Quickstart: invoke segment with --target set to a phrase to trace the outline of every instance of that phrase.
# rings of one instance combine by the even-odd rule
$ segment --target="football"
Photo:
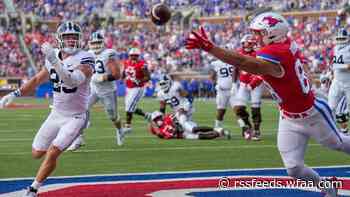
[[[152,22],[156,25],[163,25],[167,23],[170,20],[171,16],[171,12],[170,8],[166,5],[162,3],[158,3],[160,4],[157,4],[152,7],[150,15],[151,17]]]

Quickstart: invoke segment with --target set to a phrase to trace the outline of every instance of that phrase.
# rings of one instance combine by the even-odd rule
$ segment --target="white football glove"
[[[11,103],[16,98],[16,94],[15,96],[14,92],[12,92],[8,94],[1,98],[0,103],[0,109],[4,108],[5,107]]]
[[[47,60],[53,65],[57,65],[60,61],[56,55],[55,50],[51,45],[50,43],[46,42],[43,45],[42,43],[41,50],[44,55],[45,55]]]

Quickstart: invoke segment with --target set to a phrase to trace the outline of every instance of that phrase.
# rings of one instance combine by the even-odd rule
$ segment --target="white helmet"
[[[251,34],[247,34],[243,36],[240,42],[242,44],[245,42],[254,42],[255,40],[254,41],[254,36]]]
[[[336,44],[345,44],[349,42],[349,36],[348,32],[345,28],[341,28],[341,30],[340,28],[335,39]]]
[[[81,49],[82,45],[82,32],[81,28],[78,24],[71,21],[67,21],[59,25],[57,29],[56,40],[57,38],[58,44],[60,49],[69,54],[73,54],[74,53],[79,49]]]
[[[151,121],[158,125],[159,127],[163,125],[163,113],[162,113],[159,111],[154,111],[151,115]]]
[[[131,48],[128,54],[129,56],[132,55],[140,55],[141,53],[139,49],[137,48]]]
[[[102,33],[98,32],[93,32],[90,37],[89,42],[89,49],[93,51],[95,53],[100,53],[103,49],[105,45],[104,44],[104,35],[103,37]]]
[[[277,13],[273,12],[266,12],[258,15],[251,21],[249,28],[250,29],[254,31],[262,32],[263,37],[262,40],[263,44],[268,45],[266,44],[270,44],[273,42],[278,42],[283,41],[287,36],[288,31],[289,33],[289,25],[286,19],[281,15]]]
[[[168,92],[172,84],[172,80],[170,76],[166,74],[162,75],[159,81],[159,83],[160,89],[164,91],[164,92]]]
[[[151,115],[151,120],[153,121],[157,119],[158,118],[164,116],[162,115],[164,114],[159,111],[154,111]]]

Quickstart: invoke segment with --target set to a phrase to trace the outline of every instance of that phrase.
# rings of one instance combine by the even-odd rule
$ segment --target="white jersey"
[[[350,83],[350,70],[349,70],[346,68],[347,64],[350,64],[350,44],[346,45],[336,45],[334,48],[334,54],[332,67],[334,71],[334,80],[344,83]]]
[[[235,70],[234,66],[227,64],[221,61],[217,60],[218,61],[214,61],[211,65],[216,74],[217,83],[216,88],[218,91],[220,90],[224,90],[230,91],[233,86],[233,79],[237,76],[233,76],[235,75]]]
[[[161,101],[163,101],[170,105],[173,110],[176,111],[182,108],[188,111],[192,108],[192,105],[188,98],[180,96],[180,90],[183,90],[183,88],[181,84],[179,82],[175,81],[174,81],[171,86],[168,92],[164,92],[164,91],[160,89],[158,92],[158,99]]]
[[[76,87],[71,87],[67,85],[61,80],[59,76],[50,62],[46,60],[45,62],[45,66],[48,71],[50,75],[50,80],[53,84],[53,109],[57,111],[61,112],[65,114],[78,114],[86,112],[88,109],[88,100],[90,93],[90,79],[88,79],[83,83]],[[94,66],[94,55],[84,50],[80,50],[79,52],[66,58],[62,61],[64,68],[70,70],[75,70],[78,66],[83,64],[86,65]],[[60,57],[58,48],[56,49],[56,53],[58,57]]]
[[[95,55],[95,71],[94,75],[108,74],[112,74],[111,71],[107,65],[108,61],[117,59],[117,52],[113,49],[105,49],[100,53]],[[92,91],[96,92],[99,95],[103,95],[107,94],[116,90],[116,85],[115,81],[111,81],[97,82],[92,81],[91,84]]]

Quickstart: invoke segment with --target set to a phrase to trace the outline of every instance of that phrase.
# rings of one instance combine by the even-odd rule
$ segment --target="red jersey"
[[[129,88],[139,87],[143,87],[145,83],[146,82],[141,81],[144,77],[143,69],[146,68],[146,64],[145,61],[141,60],[134,62],[130,60],[126,60],[124,63],[124,73],[126,82],[126,86]]]
[[[258,76],[244,71],[240,71],[239,80],[243,83],[251,86],[252,87],[256,87],[262,83],[262,78]],[[247,55],[249,56],[256,57],[256,52],[254,50],[250,52],[245,51],[244,49],[240,49],[238,52],[243,55]]]
[[[262,47],[257,53],[257,58],[260,58],[270,62],[280,64],[284,71],[283,76],[279,78],[273,77],[269,75],[263,75],[262,77],[274,98],[279,103],[280,109],[288,112],[295,113],[299,113],[304,112],[312,107],[314,103],[314,95],[311,89],[309,80],[304,72],[303,65],[300,60],[300,51],[296,43],[288,39],[284,42],[280,43],[274,43],[270,45]]]
[[[177,130],[177,128],[175,122],[175,116],[172,114],[169,114],[165,115],[163,120],[163,124],[157,129],[151,126],[150,127],[150,131],[155,135],[156,135],[161,138],[165,139],[178,138],[182,138],[181,132]],[[159,134],[157,131],[159,128]]]

